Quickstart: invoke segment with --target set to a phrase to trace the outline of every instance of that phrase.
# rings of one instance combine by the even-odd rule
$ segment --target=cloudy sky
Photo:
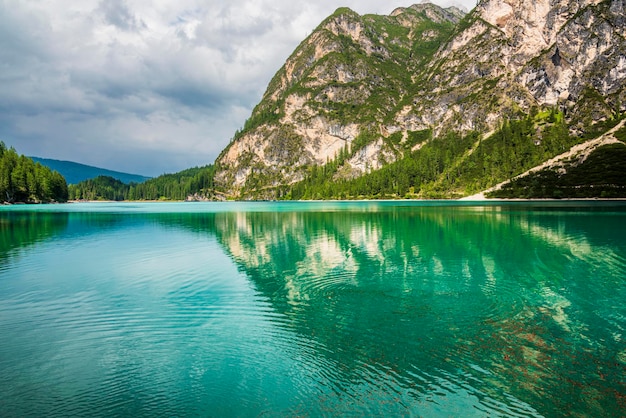
[[[410,5],[419,1],[322,0],[315,2],[306,0],[0,0],[0,140],[25,155],[73,161],[115,170],[153,176],[213,162],[259,101],[270,79],[300,42],[326,17],[339,7],[347,6],[360,13],[388,14],[397,7]],[[432,1],[442,6],[457,5],[470,10],[477,2],[473,0]]]

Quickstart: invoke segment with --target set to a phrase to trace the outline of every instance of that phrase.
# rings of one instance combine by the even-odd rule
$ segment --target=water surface
[[[626,406],[626,206],[621,203],[586,202],[491,204],[429,202],[134,204],[73,204],[0,208],[0,406],[0,416],[249,416],[410,415],[428,417],[451,416],[622,416]]]

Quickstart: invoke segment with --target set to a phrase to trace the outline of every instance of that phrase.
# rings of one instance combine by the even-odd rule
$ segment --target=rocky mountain
[[[462,197],[490,187],[526,171],[616,126],[624,110],[626,67],[626,1],[482,0],[469,15],[456,8],[444,9],[428,3],[395,10],[389,16],[359,15],[347,8],[339,9],[325,21],[301,44],[274,77],[252,115],[217,160],[216,185],[235,198],[274,198],[357,197],[367,195],[378,197]]]
[[[398,129],[416,129],[434,126],[441,130],[449,128],[471,130],[484,131],[495,128],[502,118],[520,110],[528,112],[534,107],[544,108],[554,106],[570,112],[569,119],[578,121],[581,129],[597,120],[611,116],[620,105],[624,97],[623,82],[626,75],[626,26],[623,1],[605,1],[593,0],[571,1],[544,0],[540,1],[520,0],[482,1],[465,20],[453,38],[442,47],[428,66],[425,82],[413,98],[413,105],[405,108],[395,118]]]

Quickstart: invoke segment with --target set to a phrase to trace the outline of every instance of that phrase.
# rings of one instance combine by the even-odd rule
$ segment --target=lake
[[[461,203],[461,202],[107,203],[0,207],[0,417],[44,416],[255,416],[586,417],[623,417],[626,410],[626,202]]]

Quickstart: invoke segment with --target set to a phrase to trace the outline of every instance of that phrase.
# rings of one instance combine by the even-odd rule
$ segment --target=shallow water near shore
[[[482,417],[622,416],[626,406],[626,202],[432,202],[109,203],[0,207],[0,361],[0,416],[347,416],[449,416]]]

